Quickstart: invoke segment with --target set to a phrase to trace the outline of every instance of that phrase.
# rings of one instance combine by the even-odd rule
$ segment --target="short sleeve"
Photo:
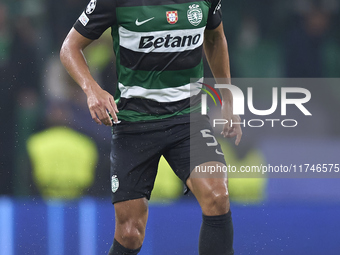
[[[222,20],[221,1],[222,0],[212,0],[211,3],[212,3],[211,7],[209,11],[207,22],[206,29],[211,30],[212,30],[218,27],[220,24]]]
[[[105,30],[115,24],[116,20],[115,0],[91,0],[87,6],[73,26],[80,34],[89,39],[94,40],[99,38]]]

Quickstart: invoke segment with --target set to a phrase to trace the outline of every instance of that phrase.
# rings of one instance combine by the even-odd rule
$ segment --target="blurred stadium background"
[[[31,254],[43,255],[94,254],[106,254],[112,240],[114,231],[114,212],[110,202],[109,157],[110,143],[110,129],[91,122],[84,95],[63,70],[59,61],[59,51],[62,41],[88,1],[84,0],[1,0],[0,5],[0,255]],[[229,142],[221,141],[228,162],[233,165],[285,164],[340,164],[340,127],[339,123],[340,95],[339,79],[340,71],[340,2],[336,0],[256,0],[240,0],[236,1],[223,1],[224,26],[229,45],[232,76],[239,78],[324,78],[304,86],[312,91],[312,100],[307,104],[314,116],[300,123],[299,128],[286,130],[282,128],[245,129],[242,143],[237,149]],[[235,232],[235,254],[287,254],[291,255],[340,254],[340,178],[230,178],[230,190]],[[141,255],[198,254],[196,250],[201,217],[199,206],[191,196],[181,196],[182,186],[171,172],[166,162],[162,160],[159,167],[160,171],[152,198],[146,239]],[[91,70],[99,83],[107,90],[114,93],[115,75],[109,32],[85,51]],[[260,104],[271,105],[270,90],[257,88]]]

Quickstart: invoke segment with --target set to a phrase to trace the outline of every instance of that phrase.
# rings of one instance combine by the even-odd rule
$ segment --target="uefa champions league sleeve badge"
[[[86,14],[88,14],[88,15],[92,13],[95,9],[96,8],[97,0],[91,0],[87,6],[86,10]]]

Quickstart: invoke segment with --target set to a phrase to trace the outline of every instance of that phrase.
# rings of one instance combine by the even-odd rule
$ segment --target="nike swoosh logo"
[[[155,18],[153,17],[151,18],[150,18],[146,20],[142,21],[138,21],[138,17],[135,22],[135,23],[138,27],[139,26]]]

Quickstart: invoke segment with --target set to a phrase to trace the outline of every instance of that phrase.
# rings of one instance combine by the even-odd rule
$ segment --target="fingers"
[[[235,141],[235,145],[238,146],[241,140],[242,134],[241,132],[241,134],[237,134],[236,140]]]
[[[228,124],[227,122],[223,127],[223,131],[222,129],[221,136],[222,134],[224,138],[227,137],[227,136],[229,133],[231,129],[229,122],[228,120]]]
[[[240,126],[236,127],[235,127],[231,133],[226,137],[231,138],[232,138],[236,136],[235,145],[238,146],[241,140],[242,135],[242,131],[240,127]]]
[[[116,114],[117,113],[119,112],[116,104],[113,97],[111,96],[109,99],[109,103],[108,110],[111,115],[112,118],[114,122],[118,122],[118,118]]]
[[[236,125],[228,129],[227,133],[224,128],[221,134],[226,138],[232,138],[236,136],[235,145],[238,146],[241,140],[242,134],[242,130],[240,126],[241,125]]]
[[[96,108],[91,110],[90,111],[92,118],[97,124],[101,125],[102,123],[108,126],[111,126],[112,124],[110,117],[107,111],[100,108]]]
[[[221,131],[221,135],[225,138],[226,138],[229,132],[230,131],[226,129],[223,129],[222,133]]]
[[[90,110],[90,113],[92,118],[97,124],[101,125],[102,123],[98,118],[96,114],[93,110]]]
[[[100,119],[104,125],[105,124],[107,126],[112,126],[112,122],[110,117],[109,114],[105,108],[104,112],[102,112],[102,117],[100,117]]]
[[[118,122],[118,118],[116,114],[118,111],[116,104],[114,101],[113,97],[111,95],[108,97],[104,97],[100,99],[96,98],[92,98],[94,97],[88,99],[88,103],[92,119],[98,124],[102,124],[102,123],[108,126],[112,126],[113,124],[111,120],[111,118],[112,116],[112,118],[114,122]],[[110,116],[111,113],[111,117]]]
[[[112,105],[114,112],[118,113],[119,111],[113,97],[111,96],[109,99],[111,105]]]

